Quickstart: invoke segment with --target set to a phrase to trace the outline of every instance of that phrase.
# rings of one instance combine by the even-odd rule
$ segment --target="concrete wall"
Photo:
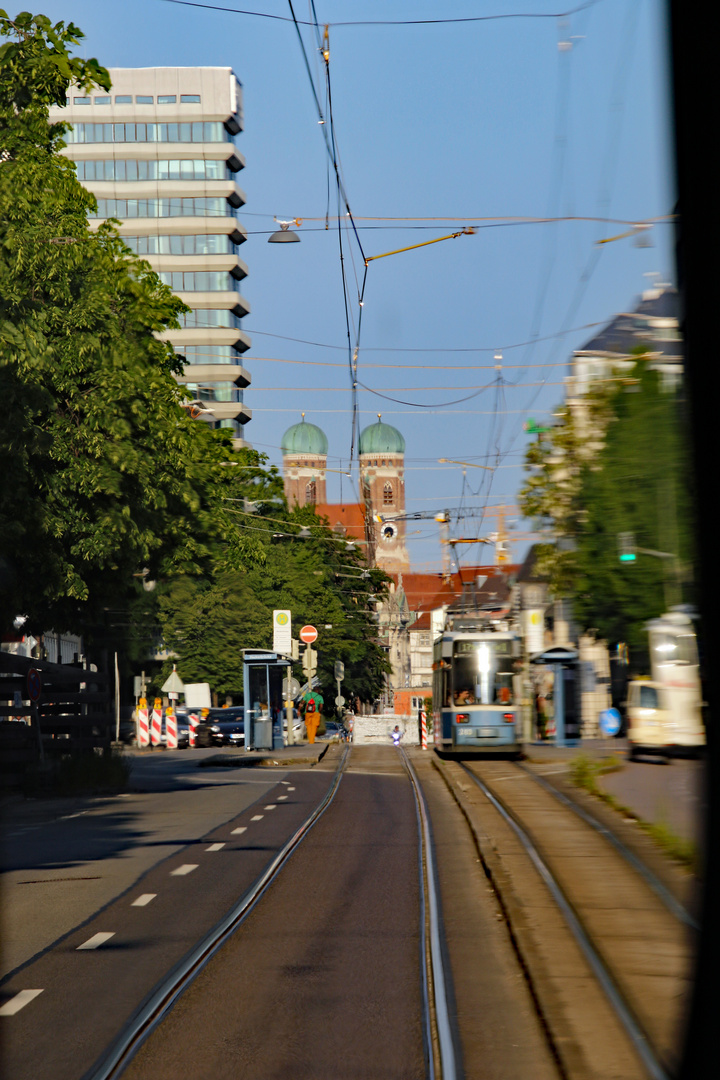
[[[392,745],[391,732],[397,724],[403,733],[402,745],[419,745],[419,737],[417,719],[408,715],[397,715],[393,713],[364,716],[358,715],[354,716],[353,742],[357,745]]]

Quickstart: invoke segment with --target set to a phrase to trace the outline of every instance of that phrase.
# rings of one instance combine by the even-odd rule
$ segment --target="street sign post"
[[[292,635],[291,610],[273,610],[273,651],[281,655],[291,655],[292,651]]]
[[[318,636],[318,631],[313,625],[306,625],[301,628],[299,635],[300,640],[309,645],[316,641]]]
[[[338,694],[335,699],[335,703],[338,708],[341,708],[345,703],[345,699],[342,695]]]
[[[305,673],[310,679],[314,675],[317,669],[317,652],[308,645],[304,652],[302,666]]]
[[[344,664],[341,660],[336,660],[334,667],[334,675],[335,679],[339,682],[344,679]]]

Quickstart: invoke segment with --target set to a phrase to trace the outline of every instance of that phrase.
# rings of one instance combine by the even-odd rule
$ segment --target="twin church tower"
[[[327,504],[326,482],[328,439],[319,426],[306,422],[304,412],[301,422],[289,428],[282,439],[284,489],[290,507],[314,504],[318,513],[327,517],[335,530],[367,544],[369,562],[388,572],[401,572],[409,570],[409,559],[405,544],[405,520],[388,520],[381,524],[377,519],[380,514],[390,519],[405,515],[404,453],[406,441],[397,429],[383,422],[379,413],[378,422],[363,429],[359,441],[360,503],[346,504]]]

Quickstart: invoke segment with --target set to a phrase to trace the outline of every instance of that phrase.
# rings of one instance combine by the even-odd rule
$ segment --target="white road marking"
[[[225,843],[213,843],[205,850],[208,852],[216,852],[221,850],[225,845]]]
[[[147,893],[145,894],[141,894],[137,899],[132,902],[131,906],[138,906],[143,907],[150,903],[158,894],[151,894]]]
[[[171,876],[183,876],[188,874],[198,867],[199,864],[183,864],[171,872]]]
[[[288,796],[286,795],[280,795],[282,796],[278,796],[278,801],[282,801],[287,799]]]
[[[231,835],[239,835],[247,831],[247,827],[240,827],[233,830],[232,831]]]
[[[84,943],[77,947],[77,951],[84,950],[92,950],[97,948],[102,945],[112,937],[115,936],[115,932],[101,932],[94,935]]]
[[[44,991],[41,989],[27,989],[19,992],[12,998],[0,1007],[0,1016],[9,1016],[14,1015],[37,996]]]
[[[295,787],[289,786],[288,789],[289,792],[294,791],[295,791]]]
[[[289,786],[289,782],[287,781],[281,781],[281,785],[282,784],[286,786]]]
[[[262,820],[264,815],[256,815],[251,818],[251,821],[258,821]]]
[[[277,808],[276,804],[269,804],[264,807],[265,810],[273,810]]]

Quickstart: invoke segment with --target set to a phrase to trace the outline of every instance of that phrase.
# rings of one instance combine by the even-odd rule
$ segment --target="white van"
[[[645,679],[634,679],[628,685],[627,711],[629,752],[631,761],[642,755],[678,756],[699,752],[705,745],[705,732],[702,720],[700,702],[689,702],[685,693],[664,683]]]

